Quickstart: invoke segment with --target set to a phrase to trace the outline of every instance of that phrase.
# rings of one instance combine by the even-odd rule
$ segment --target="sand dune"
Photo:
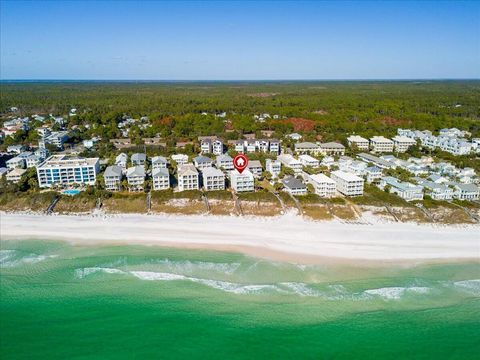
[[[312,222],[290,214],[273,218],[241,218],[237,217],[146,215],[90,216],[50,216],[30,214],[12,214],[2,213],[0,223],[1,239],[42,239],[63,240],[88,245],[108,243],[158,245],[180,247],[205,248],[223,250],[232,250],[262,257],[271,257],[298,262],[310,262],[320,258],[355,260],[403,261],[407,260],[420,261],[456,259],[480,259],[480,226],[461,227],[421,225],[406,223],[380,223],[372,225],[348,224],[333,221],[327,222]]]

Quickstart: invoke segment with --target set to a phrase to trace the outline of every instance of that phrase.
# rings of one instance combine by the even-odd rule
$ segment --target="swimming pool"
[[[77,189],[67,189],[69,190],[65,190],[64,189],[63,194],[71,196],[74,196],[80,193],[81,191]]]

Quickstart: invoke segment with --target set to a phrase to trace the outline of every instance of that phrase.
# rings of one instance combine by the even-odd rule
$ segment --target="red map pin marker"
[[[238,154],[233,160],[233,164],[235,168],[240,174],[245,170],[248,165],[248,159],[245,155],[241,154]]]

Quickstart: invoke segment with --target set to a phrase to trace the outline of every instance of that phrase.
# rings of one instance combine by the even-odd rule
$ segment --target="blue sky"
[[[468,78],[480,78],[480,2],[204,2],[153,2],[36,1],[29,2],[1,0],[0,23],[0,78],[5,79],[127,79],[164,80],[361,79]]]

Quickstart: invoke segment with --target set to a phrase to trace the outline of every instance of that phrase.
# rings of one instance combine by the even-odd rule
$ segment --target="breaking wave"
[[[0,266],[5,267],[12,267],[17,266],[23,264],[33,264],[52,258],[59,256],[57,255],[50,255],[28,254],[22,257],[20,252],[13,250],[0,250]]]
[[[457,281],[453,283],[455,287],[459,288],[470,293],[476,294],[480,294],[480,279],[473,279],[469,280]]]

